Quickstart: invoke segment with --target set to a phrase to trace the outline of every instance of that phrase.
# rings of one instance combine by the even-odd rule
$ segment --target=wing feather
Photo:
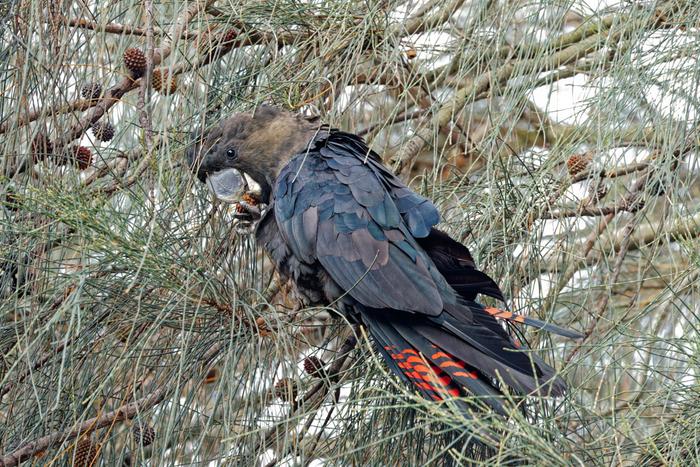
[[[439,221],[437,210],[428,200],[412,192],[389,172],[383,169],[375,156],[369,157],[365,146],[346,134],[338,132],[329,135],[307,151],[295,157],[280,173],[274,192],[275,217],[281,232],[293,253],[307,263],[318,262],[338,285],[363,305],[375,308],[388,308],[437,316],[443,309],[444,301],[455,302],[456,296],[429,257],[416,243],[415,236],[428,235],[431,227]]]

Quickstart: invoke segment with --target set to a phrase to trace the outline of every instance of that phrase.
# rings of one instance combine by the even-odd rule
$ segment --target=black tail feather
[[[455,290],[465,299],[474,300],[479,293],[492,297],[505,302],[503,294],[496,282],[488,275],[477,269],[472,256],[467,247],[453,239],[447,234],[433,227],[428,236],[416,239],[419,244],[430,257],[440,273]]]
[[[464,329],[466,325],[446,311],[436,323],[435,318],[415,316],[410,319],[401,319],[389,310],[363,310],[363,319],[391,370],[416,389],[426,398],[436,400],[471,395],[480,399],[498,413],[507,414],[499,383],[503,383],[519,394],[561,395],[565,390],[565,383],[556,375],[554,370],[537,357],[518,350],[512,342],[486,330],[475,326],[468,330]]]
[[[533,394],[560,396],[566,391],[566,385],[562,379],[557,376],[555,370],[538,358],[534,358],[518,349],[510,339],[506,340],[482,327],[466,324],[455,315],[455,309],[436,318],[429,318],[436,324],[428,325],[421,325],[418,330],[437,345],[473,366],[486,375],[497,380],[501,380],[520,394]],[[441,329],[446,329],[451,332],[447,333]]]
[[[487,313],[495,318],[502,319],[509,322],[519,323],[524,325],[536,327],[541,330],[569,338],[578,339],[583,338],[582,334],[572,330],[564,328],[554,324],[545,322],[528,316],[520,315],[493,307],[485,307],[475,302],[466,302],[467,306],[474,311],[477,310]]]

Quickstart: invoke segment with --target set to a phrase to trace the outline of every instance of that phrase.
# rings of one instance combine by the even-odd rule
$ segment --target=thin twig
[[[268,448],[275,440],[279,439],[282,430],[290,425],[286,422],[295,415],[302,408],[308,411],[314,410],[320,406],[328,391],[332,383],[336,383],[339,379],[341,370],[350,354],[357,344],[357,336],[353,329],[353,332],[344,342],[337,353],[337,357],[328,369],[327,376],[324,380],[317,383],[302,396],[296,400],[292,406],[290,413],[285,418],[285,422],[277,423],[265,433],[255,452],[261,452]]]
[[[144,133],[146,152],[149,156],[152,152],[153,146],[153,141],[150,106],[150,92],[153,68],[154,66],[154,46],[153,5],[151,0],[145,0],[144,4],[146,28],[146,72],[140,83],[137,105],[139,112],[139,120]],[[167,82],[162,85],[167,87]]]
[[[76,18],[68,19],[62,16],[61,19],[66,25],[73,27],[91,30],[98,32],[102,32],[125,35],[147,37],[148,33],[147,28],[142,28],[116,23],[108,23],[102,24],[83,18]],[[153,28],[153,34],[157,36],[165,36],[169,33],[159,28]],[[195,37],[198,35],[187,31],[183,31],[181,37],[184,38],[190,38]]]
[[[578,340],[573,348],[565,358],[562,367],[563,369],[570,363],[573,358],[581,349],[585,343],[591,336],[603,314],[609,302],[612,295],[609,290],[605,290],[601,295],[592,313],[593,317],[591,321],[584,331],[583,338]],[[630,243],[631,235],[637,224],[635,221],[630,221],[624,229],[624,239],[619,251],[617,253],[611,273],[608,279],[608,284],[610,288],[616,283],[620,275],[623,263],[628,251]]]
[[[364,136],[372,133],[381,128],[385,128],[389,126],[401,123],[419,118],[426,115],[426,110],[421,110],[410,112],[403,112],[390,120],[389,122],[382,122],[371,125],[357,132],[357,136]]]

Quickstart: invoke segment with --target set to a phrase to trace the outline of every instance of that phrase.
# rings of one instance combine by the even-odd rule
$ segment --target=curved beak
[[[245,192],[246,186],[245,181],[237,169],[228,168],[217,172],[211,173],[206,176],[206,182],[210,189],[216,197],[225,202],[230,203],[234,203],[239,201]]]

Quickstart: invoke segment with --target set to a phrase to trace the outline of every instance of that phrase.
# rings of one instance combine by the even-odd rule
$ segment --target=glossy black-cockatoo
[[[561,394],[566,386],[552,368],[531,353],[524,353],[497,319],[527,324],[573,338],[579,334],[544,322],[479,304],[475,300],[480,293],[503,301],[502,291],[490,277],[476,268],[468,248],[434,227],[441,220],[437,208],[427,199],[415,193],[382,164],[381,159],[359,136],[321,126],[318,122],[267,105],[251,113],[234,114],[200,136],[190,151],[190,161],[200,180],[207,183],[221,199],[238,201],[244,186],[241,171],[260,184],[262,201],[269,206],[256,227],[256,241],[264,247],[283,280],[291,280],[304,306],[333,305],[350,320],[364,325],[390,369],[427,398],[437,400],[469,394],[481,397],[496,411],[504,413],[501,389],[503,383],[519,394]]]

